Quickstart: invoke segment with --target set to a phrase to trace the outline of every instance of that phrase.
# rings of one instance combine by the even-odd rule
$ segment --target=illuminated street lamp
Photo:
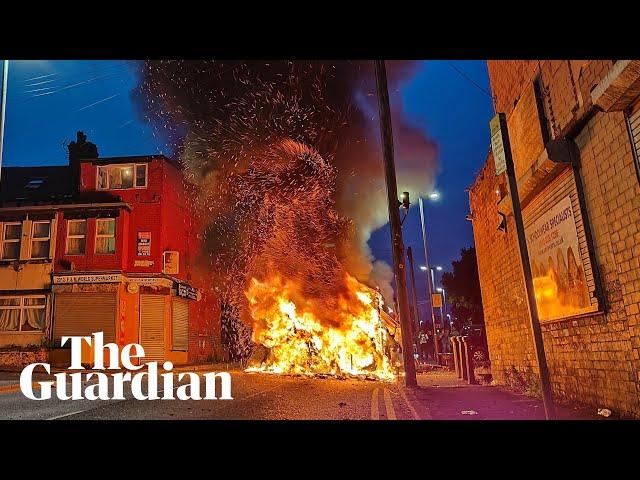
[[[433,305],[433,297],[432,297],[434,286],[433,275],[433,271],[429,269],[428,251],[424,210],[423,201],[422,197],[418,197],[419,204],[421,223],[425,260],[426,265],[419,267],[423,271],[431,271],[431,281],[427,281],[427,294],[430,301],[431,310],[432,326],[434,342],[434,351],[437,360],[439,351],[436,333],[435,317]],[[429,194],[428,198],[433,201],[437,201],[440,197],[439,193],[434,191]]]

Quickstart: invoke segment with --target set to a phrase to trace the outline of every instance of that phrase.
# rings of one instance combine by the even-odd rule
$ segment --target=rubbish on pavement
[[[604,408],[599,408],[597,412],[599,416],[600,415],[605,417],[609,417],[612,413],[611,410]]]
[[[465,415],[477,415],[478,413],[477,411],[473,410],[464,410],[460,412],[462,413],[460,414]]]

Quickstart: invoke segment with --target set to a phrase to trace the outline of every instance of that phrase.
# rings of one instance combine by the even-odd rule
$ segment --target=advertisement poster
[[[151,232],[146,231],[142,231],[137,233],[137,256],[150,256],[151,252]]]
[[[526,233],[538,311],[541,320],[558,319],[586,312],[591,309],[589,291],[579,248],[577,232],[570,197],[566,196],[525,229]]]

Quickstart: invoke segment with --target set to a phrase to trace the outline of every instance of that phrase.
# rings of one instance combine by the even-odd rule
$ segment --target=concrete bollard
[[[466,350],[463,341],[464,337],[458,337],[458,345],[460,361],[460,365],[461,375],[458,377],[464,380],[467,380],[468,376],[466,365]]]
[[[462,337],[463,347],[465,354],[465,363],[464,367],[467,373],[466,377],[468,384],[476,384],[473,361],[472,350],[471,345],[468,341],[468,337]]]
[[[454,359],[454,364],[456,375],[457,375],[459,379],[461,374],[460,367],[460,362],[458,348],[457,346],[458,338],[457,336],[452,336],[450,340],[452,346],[452,350]]]

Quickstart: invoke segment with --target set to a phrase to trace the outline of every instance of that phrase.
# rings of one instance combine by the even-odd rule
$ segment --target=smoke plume
[[[373,287],[379,286],[388,303],[392,301],[392,271],[385,263],[375,262],[366,242],[374,231],[389,221],[380,143],[375,83],[372,61],[276,61],[147,61],[141,67],[140,86],[133,94],[145,117],[174,147],[187,181],[201,186],[199,197],[193,199],[193,209],[210,219],[203,256],[215,272],[217,285],[226,286],[226,295],[243,301],[235,292],[243,292],[250,278],[264,276],[267,270],[302,281],[305,298],[326,302],[339,293],[344,270]],[[411,192],[412,199],[431,190],[437,148],[423,133],[407,121],[399,96],[400,86],[415,73],[415,62],[387,62],[399,190]]]

